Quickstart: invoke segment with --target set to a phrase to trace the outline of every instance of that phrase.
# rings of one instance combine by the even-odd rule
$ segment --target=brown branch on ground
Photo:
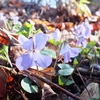
[[[27,70],[23,72],[24,75],[36,77],[38,79],[48,84],[52,87],[54,87],[61,91],[67,95],[71,97],[76,100],[82,100],[80,97],[76,96],[70,92],[66,90],[54,83],[47,79],[36,74],[33,74],[31,71]]]
[[[83,68],[78,67],[80,68],[76,69],[81,73],[79,74],[90,76],[90,74],[95,77],[100,77],[100,70],[96,71],[93,71],[91,74],[91,71],[87,69]]]

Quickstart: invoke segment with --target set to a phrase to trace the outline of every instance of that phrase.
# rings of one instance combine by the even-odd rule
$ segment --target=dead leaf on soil
[[[97,83],[92,83],[94,82],[90,83],[87,87],[87,90],[85,89],[80,96],[82,100],[90,100],[90,98],[99,98],[99,84]],[[90,95],[90,97],[88,93],[89,91]],[[88,90],[88,92],[87,91]]]

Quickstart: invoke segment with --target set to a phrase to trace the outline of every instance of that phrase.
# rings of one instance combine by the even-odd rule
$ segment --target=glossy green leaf
[[[61,68],[58,72],[58,74],[65,76],[67,76],[71,74],[74,70],[75,69],[71,66],[67,64],[59,64],[57,65]]]
[[[56,46],[60,45],[59,44],[59,41],[56,41],[55,39],[51,39],[47,41]]]
[[[56,58],[56,52],[54,50],[46,48],[45,47],[43,51],[40,51],[41,54],[54,58]]]
[[[38,86],[36,85],[32,85],[33,81],[32,81],[28,78],[26,77],[22,79],[21,82],[21,86],[26,92],[31,93],[37,93],[38,91]]]
[[[64,85],[68,86],[72,84],[75,82],[73,80],[69,80],[66,82],[67,79],[65,76],[62,76],[60,75],[58,76],[58,84],[62,86]],[[67,83],[65,84],[65,83]]]

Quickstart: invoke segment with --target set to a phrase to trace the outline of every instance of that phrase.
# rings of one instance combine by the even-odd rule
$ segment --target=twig
[[[28,98],[26,98],[26,97],[22,90],[20,90],[20,92],[22,96],[24,99],[24,100],[28,100]]]
[[[79,66],[78,70],[82,75],[91,76],[89,75],[92,74],[93,77],[100,77],[100,70],[96,71],[94,71],[91,73],[91,71],[87,70],[89,69],[81,68]],[[90,77],[90,78],[91,78],[92,77]]]
[[[33,76],[46,83],[53,87],[55,87],[67,95],[71,97],[76,100],[82,100],[80,97],[76,96],[70,92],[66,90],[54,83],[47,79],[36,74],[33,74],[31,71],[27,70],[23,72],[23,74],[29,76]]]
[[[83,79],[78,69],[77,70],[77,71],[85,87],[87,91],[87,94],[88,92],[90,99],[91,97],[91,96],[89,92]]]

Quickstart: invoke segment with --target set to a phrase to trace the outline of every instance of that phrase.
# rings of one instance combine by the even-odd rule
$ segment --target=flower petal
[[[83,48],[87,48],[86,47],[88,43],[86,40],[83,42],[82,41],[83,47]]]
[[[5,18],[4,13],[0,13],[0,20],[6,20],[6,16]]]
[[[82,37],[85,32],[85,28],[83,23],[79,25],[78,26],[76,30],[76,36],[79,37],[77,38]]]
[[[11,19],[13,20],[13,24],[18,24],[19,20],[19,17],[17,16],[12,16]]]
[[[39,33],[35,35],[33,39],[34,41],[34,48],[39,50],[43,49],[46,44],[47,40],[47,36],[46,35],[42,33]]]
[[[81,51],[81,49],[79,48],[70,48],[70,57],[74,57],[78,56],[78,55]]]
[[[81,31],[82,31],[83,25],[81,24],[82,25],[78,25],[76,29],[76,35],[80,35]]]
[[[84,38],[89,38],[91,34],[91,29],[88,27],[90,26],[86,27],[85,28],[85,33],[83,34]]]
[[[63,43],[60,51],[60,55],[62,55],[66,53],[67,52],[69,52],[69,45],[67,43]]]
[[[32,38],[27,41],[22,45],[24,49],[29,50],[29,49],[33,49],[33,39]]]
[[[24,54],[21,56],[19,56],[16,60],[16,67],[20,70],[26,70],[31,66],[32,60],[32,54],[30,53],[28,54]]]
[[[61,33],[59,29],[56,29],[52,34],[53,39],[58,40],[60,40],[62,34]]]
[[[70,58],[70,53],[68,52],[64,54],[64,63],[65,63],[69,62]]]
[[[78,38],[77,45],[80,46],[81,46],[85,48],[87,44],[87,42],[86,37],[85,39],[82,35],[82,37]]]
[[[28,37],[27,39],[24,35],[19,35],[18,40],[21,45],[27,41],[28,41]]]
[[[18,37],[19,41],[20,42],[24,49],[28,50],[32,48],[33,48],[33,39],[32,38],[30,39],[26,38],[24,35],[19,35],[19,39]]]
[[[52,62],[52,58],[48,56],[43,55],[38,52],[35,52],[34,55],[33,61],[34,60],[36,66],[39,66],[43,68],[44,69],[48,67],[51,63]]]

